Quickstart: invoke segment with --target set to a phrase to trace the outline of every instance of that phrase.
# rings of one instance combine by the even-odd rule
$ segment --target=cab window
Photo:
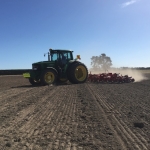
[[[70,60],[71,59],[71,55],[70,52],[61,52],[60,55],[60,59],[65,58],[66,60]]]
[[[69,51],[67,54],[67,59],[71,59],[71,55]]]
[[[58,59],[58,54],[56,53],[52,53],[51,56],[51,61],[54,61]]]
[[[71,55],[70,52],[64,52],[64,55],[68,61],[69,60],[71,59]]]

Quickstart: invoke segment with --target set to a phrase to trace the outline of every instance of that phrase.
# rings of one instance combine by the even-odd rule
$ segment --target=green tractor
[[[80,59],[80,54],[79,56],[78,54],[76,59],[73,59],[73,51],[67,50],[53,49],[49,49],[48,56],[48,61],[43,61],[35,63],[32,64],[32,69],[30,72],[26,73],[23,74],[24,77],[29,79],[29,82],[33,85],[46,85],[53,84],[57,82],[59,82],[60,83],[69,81],[74,84],[83,83],[87,80],[88,75],[88,71],[86,66],[77,59]]]

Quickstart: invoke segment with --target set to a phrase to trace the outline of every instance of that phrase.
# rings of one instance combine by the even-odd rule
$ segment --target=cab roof
[[[50,52],[63,52],[61,51],[66,52],[74,52],[72,50],[68,50],[60,49],[49,49]]]

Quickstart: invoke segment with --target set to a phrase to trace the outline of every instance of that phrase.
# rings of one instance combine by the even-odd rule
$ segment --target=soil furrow
[[[91,83],[77,84],[71,84],[52,86],[46,86],[32,87],[27,80],[24,79],[20,76],[6,76],[0,79],[0,131],[0,149],[10,150],[8,149],[19,150],[47,150],[51,149],[84,150],[108,150],[113,149],[117,150],[128,149],[141,149],[146,150],[150,149],[150,124],[149,126],[150,118],[150,91],[149,93],[150,80],[128,84],[95,84]]]
[[[2,109],[0,117],[1,117],[3,124],[11,117],[10,121],[11,120],[14,119],[14,115],[15,116],[22,110],[26,108],[35,103],[36,96],[41,95],[36,89],[35,90],[31,90],[30,92],[27,91],[23,94],[16,95],[8,104],[8,105],[9,106],[4,109]],[[41,93],[43,91],[42,89]],[[33,99],[34,97],[34,101]]]
[[[105,114],[106,109],[105,111],[105,104],[104,101],[101,100],[101,98],[100,98],[98,98],[97,94],[93,91],[89,85],[88,84],[88,88],[90,88],[90,90],[89,90],[93,96],[96,103],[99,107],[99,108],[103,113],[105,120],[111,129],[112,130],[114,131],[115,137],[119,143],[121,145],[122,149],[127,149],[127,148],[124,142],[124,139],[121,138],[120,133],[117,133],[117,132],[112,125],[112,121],[111,123],[110,120],[107,119],[107,114]],[[117,122],[113,123],[117,126],[118,126]],[[101,102],[100,104],[99,99],[102,101]],[[107,109],[108,109],[108,107],[106,108]],[[110,110],[108,110],[106,110],[108,111]]]
[[[110,120],[113,119],[111,120],[115,120],[118,126],[117,128],[117,130],[119,126],[120,129],[119,129],[122,133],[123,131],[126,136],[127,137],[125,138],[130,140],[130,145],[131,143],[135,143],[135,144],[131,144],[135,146],[134,148],[139,149],[147,149],[147,145],[146,147],[145,144],[148,145],[147,143],[141,143],[143,142],[139,139],[138,138],[126,125],[123,121],[119,121],[122,123],[119,123],[119,122],[115,116],[114,115],[113,113],[113,117],[111,114]],[[96,93],[94,94],[98,96],[96,97],[100,97],[96,99],[98,99],[99,102],[100,100],[100,105],[103,105],[105,108],[104,109],[106,112],[109,107],[107,106],[106,107],[106,103],[108,105],[110,105],[110,104],[106,102],[106,98],[104,99],[102,98],[101,100],[102,95],[101,97],[102,93],[98,94]],[[136,144],[138,143],[139,143],[140,147]],[[123,107],[124,103],[122,103],[122,105]],[[127,133],[130,132],[130,135]],[[125,142],[125,139],[124,140]]]

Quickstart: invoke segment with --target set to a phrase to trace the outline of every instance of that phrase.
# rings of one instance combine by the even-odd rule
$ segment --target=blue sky
[[[0,0],[0,69],[30,69],[33,62],[46,61],[48,57],[44,57],[44,53],[48,52],[49,48],[57,49],[69,49],[74,51],[74,56],[81,54],[81,61],[86,64],[89,69],[92,56],[98,56],[104,53],[112,59],[113,67],[150,67],[150,0]]]

